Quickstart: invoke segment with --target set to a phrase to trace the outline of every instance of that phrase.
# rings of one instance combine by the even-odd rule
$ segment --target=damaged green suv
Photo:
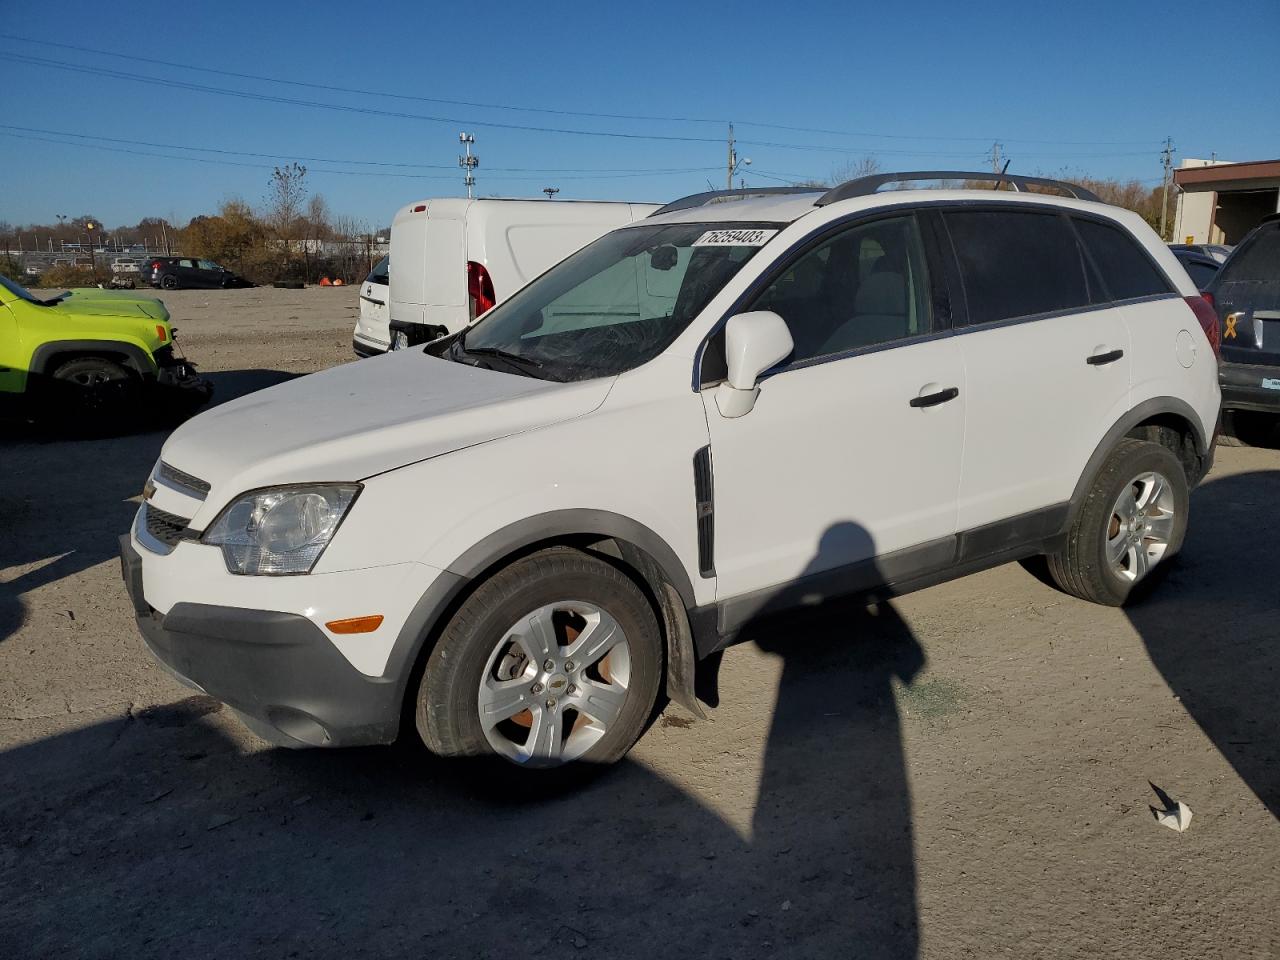
[[[38,419],[69,419],[88,425],[126,425],[123,419],[142,412],[189,411],[208,400],[212,390],[208,382],[197,375],[193,365],[175,351],[170,315],[161,301],[151,298],[92,289],[70,291],[48,300],[39,299],[20,285],[0,276],[0,403]],[[148,394],[158,390],[167,395],[162,403],[152,408],[143,403]]]

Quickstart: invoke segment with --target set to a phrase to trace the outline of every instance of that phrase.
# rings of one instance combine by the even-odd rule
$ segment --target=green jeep
[[[137,413],[185,413],[207,400],[212,392],[209,382],[197,376],[193,364],[175,354],[170,316],[162,302],[153,298],[94,289],[74,290],[49,300],[41,300],[16,283],[0,276],[0,401],[19,406],[35,418],[71,419],[96,424]],[[159,406],[144,406],[143,399],[159,389],[167,396]]]

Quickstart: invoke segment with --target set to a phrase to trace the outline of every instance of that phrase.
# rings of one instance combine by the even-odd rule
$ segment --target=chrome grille
[[[196,499],[204,500],[211,488],[209,483],[161,461],[157,475],[157,479]]]

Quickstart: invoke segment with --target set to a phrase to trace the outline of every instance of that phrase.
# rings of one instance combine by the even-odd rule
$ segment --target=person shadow
[[[890,601],[873,561],[866,562],[866,581],[872,592],[852,598],[829,597],[822,578],[848,556],[875,557],[872,536],[858,524],[846,520],[829,527],[802,576],[769,606],[788,612],[762,613],[743,626],[740,638],[783,661],[751,826],[750,860],[767,868],[744,879],[759,900],[791,903],[771,942],[785,942],[792,956],[916,957],[919,944],[911,799],[895,687],[911,685],[927,662],[922,647]],[[718,702],[718,689],[704,679],[702,689]],[[706,669],[717,671],[723,662],[713,656]]]
[[[1144,642],[1151,660],[1188,713],[1273,816],[1280,819],[1280,712],[1277,708],[1277,692],[1280,688],[1280,638],[1276,633],[1280,607],[1280,517],[1280,470],[1243,472],[1211,479],[1192,493],[1190,531],[1180,555],[1164,574],[1164,583],[1142,590],[1124,610]]]

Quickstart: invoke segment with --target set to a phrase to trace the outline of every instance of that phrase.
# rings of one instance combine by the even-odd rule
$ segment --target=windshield
[[[661,353],[779,228],[779,223],[716,223],[652,225],[621,228],[607,234],[568,258],[478,319],[457,342],[452,354],[505,355],[531,375],[558,380],[582,380],[621,373],[644,363]]]
[[[3,276],[0,276],[0,284],[10,293],[22,299],[32,303],[43,305],[45,302],[35,297],[25,288],[13,281]]]

